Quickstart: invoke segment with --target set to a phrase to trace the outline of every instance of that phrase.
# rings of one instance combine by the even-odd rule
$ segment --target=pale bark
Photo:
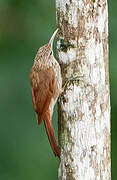
[[[59,31],[57,39],[58,58],[61,64],[62,74],[63,78],[64,90],[59,100],[59,140],[61,151],[61,156],[59,168],[59,180],[111,180],[110,163],[110,98],[109,89],[108,66],[108,17],[107,0],[56,0],[57,24]]]

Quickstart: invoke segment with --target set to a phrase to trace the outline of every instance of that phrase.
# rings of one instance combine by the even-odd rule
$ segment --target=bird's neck
[[[54,56],[53,56],[49,59],[44,58],[41,60],[37,59],[39,60],[35,59],[34,62],[34,66],[33,64],[34,67],[42,70],[42,69],[45,70],[53,66],[55,66],[56,62],[56,58],[55,60]]]

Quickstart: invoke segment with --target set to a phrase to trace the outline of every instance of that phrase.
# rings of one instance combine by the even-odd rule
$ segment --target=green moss
[[[64,89],[66,87],[68,83],[76,84],[78,86],[82,85],[82,83],[81,79],[83,76],[82,75],[77,73],[78,74],[74,74],[70,76],[72,77],[66,78],[64,85]]]
[[[64,43],[64,39],[61,39],[60,42],[60,51],[67,52],[67,49],[70,48],[76,48],[76,46],[70,42],[69,41],[65,42]]]
[[[79,80],[74,80],[72,81],[74,85],[75,83],[78,87],[79,85]]]

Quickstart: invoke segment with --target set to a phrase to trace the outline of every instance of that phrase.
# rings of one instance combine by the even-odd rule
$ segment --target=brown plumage
[[[47,44],[40,48],[39,49],[35,58],[33,67],[31,69],[30,77],[32,93],[32,99],[35,112],[36,112],[38,123],[39,125],[42,121],[43,119],[44,123],[50,144],[55,155],[59,157],[60,156],[59,149],[57,145],[51,120],[52,118],[53,113],[53,109],[59,95],[60,95],[62,88],[62,82],[60,66],[59,65],[55,58],[54,59],[52,48],[53,41],[56,34],[57,30],[56,30],[53,35],[48,44]]]

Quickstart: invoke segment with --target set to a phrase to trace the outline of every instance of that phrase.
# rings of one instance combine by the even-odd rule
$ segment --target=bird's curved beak
[[[56,30],[53,34],[49,42],[49,44],[51,47],[52,49],[54,39],[56,35],[56,34],[58,31],[58,29],[56,29]]]

